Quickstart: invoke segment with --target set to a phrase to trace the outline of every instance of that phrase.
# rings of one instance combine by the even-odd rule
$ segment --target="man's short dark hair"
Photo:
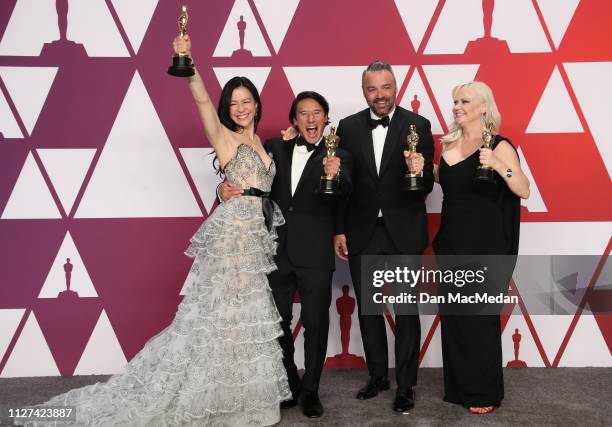
[[[298,94],[293,101],[290,108],[289,116],[289,120],[293,125],[293,121],[296,119],[297,113],[297,106],[299,102],[305,99],[312,99],[320,105],[327,116],[329,115],[329,105],[326,99],[320,94],[316,92],[312,91],[303,91]]]
[[[386,71],[390,72],[393,77],[394,81],[395,80],[395,76],[391,66],[389,64],[379,60],[376,60],[368,65],[362,74],[362,85],[364,79],[367,72],[374,72],[386,70]]]

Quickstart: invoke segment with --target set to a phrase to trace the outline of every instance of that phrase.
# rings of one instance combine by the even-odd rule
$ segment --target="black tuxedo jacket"
[[[335,258],[333,248],[333,237],[336,233],[337,199],[319,194],[320,177],[324,174],[322,161],[326,151],[323,140],[319,145],[309,159],[303,171],[294,195],[291,195],[291,173],[292,159],[295,140],[284,141],[278,137],[265,141],[265,148],[272,156],[276,164],[276,172],[271,191],[271,197],[279,206],[287,224],[278,228],[278,254],[286,252],[292,264],[299,267],[335,270]],[[336,156],[341,158],[340,187],[344,197],[351,192],[351,162],[350,155],[342,149],[337,149]]]
[[[350,255],[358,255],[364,250],[374,233],[379,210],[381,210],[387,228],[399,253],[406,254],[419,254],[423,252],[428,243],[425,197],[433,188],[433,162],[434,146],[430,123],[427,119],[396,105],[385,140],[379,174],[376,169],[371,126],[369,126],[370,108],[340,120],[337,133],[341,137],[340,146],[351,154],[353,162],[353,190],[347,203],[340,209],[338,222],[339,228],[347,237],[348,247]],[[403,191],[404,176],[407,170],[403,152],[407,147],[407,137],[411,123],[415,125],[420,138],[417,151],[423,154],[425,161],[423,177],[427,193],[411,194]]]

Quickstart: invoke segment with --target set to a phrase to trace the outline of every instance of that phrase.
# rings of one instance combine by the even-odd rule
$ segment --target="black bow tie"
[[[310,152],[314,150],[318,147],[314,144],[311,144],[307,142],[304,138],[298,136],[298,137],[295,142],[295,145],[298,146],[303,146],[308,150],[306,151]]]
[[[384,128],[385,127],[389,126],[390,120],[389,116],[385,116],[380,119],[375,119],[369,118],[369,123],[371,128],[374,129],[381,124]]]

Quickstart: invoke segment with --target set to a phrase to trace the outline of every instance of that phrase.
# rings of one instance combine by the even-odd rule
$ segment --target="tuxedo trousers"
[[[349,256],[349,265],[354,289],[358,304],[360,328],[369,375],[375,377],[388,376],[388,349],[385,319],[382,314],[364,314],[364,308],[362,302],[362,255],[401,255],[395,246],[384,224],[384,220],[379,218],[372,238],[362,253]],[[396,314],[395,318],[395,351],[396,379],[398,388],[405,389],[416,385],[420,346],[420,323],[418,314]],[[416,306],[413,311],[416,313]]]
[[[282,318],[281,325],[284,335],[278,338],[283,351],[283,361],[288,377],[290,387],[295,398],[300,391],[305,393],[318,392],[319,385],[327,350],[329,323],[329,309],[331,301],[331,290],[333,271],[328,269],[322,269],[298,267],[292,263],[286,253],[282,253],[275,259],[278,269],[268,276],[269,282],[277,308]],[[300,293],[301,308],[300,317],[304,333],[304,355],[305,371],[301,381],[298,374],[294,359],[295,350],[291,323],[293,316],[293,306],[296,290]]]

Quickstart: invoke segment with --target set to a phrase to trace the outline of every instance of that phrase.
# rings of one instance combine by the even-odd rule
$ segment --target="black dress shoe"
[[[414,408],[416,395],[412,388],[404,389],[403,390],[398,388],[394,402],[393,406],[393,410],[397,412],[404,413]]]
[[[283,409],[288,409],[296,406],[298,402],[299,401],[295,398],[291,398],[293,399],[282,401],[280,404],[280,408]]]
[[[324,410],[321,403],[317,393],[313,392],[302,395],[302,407],[303,413],[306,417],[311,418],[320,418],[323,414]]]
[[[377,396],[380,391],[388,390],[390,386],[389,381],[387,377],[370,377],[366,386],[359,390],[356,397],[357,399],[362,400],[369,399]]]

